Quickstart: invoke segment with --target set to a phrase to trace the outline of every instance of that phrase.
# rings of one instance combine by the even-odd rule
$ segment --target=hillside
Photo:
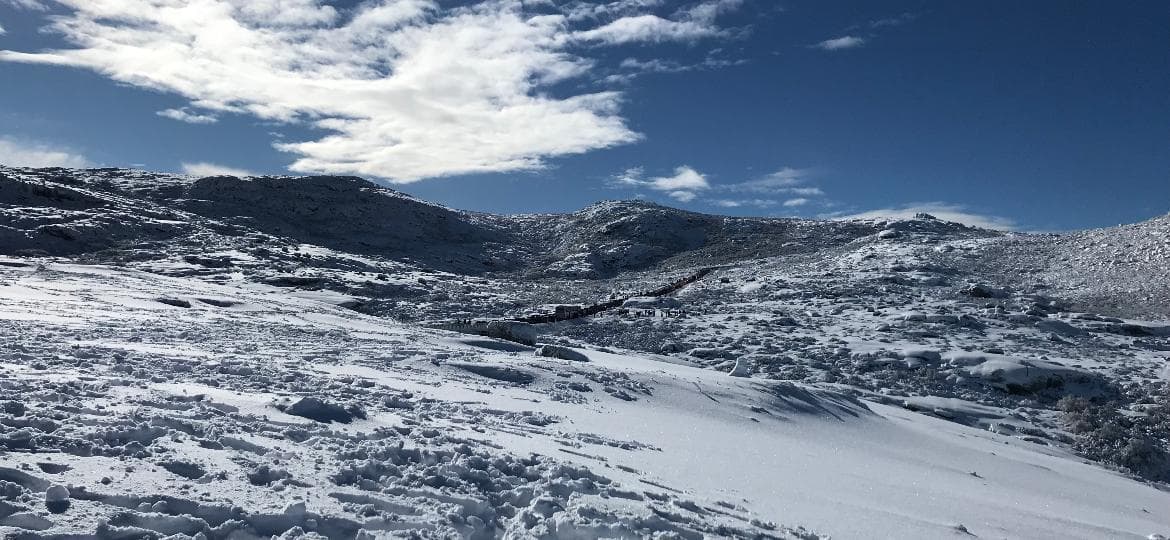
[[[635,201],[605,201],[570,214],[492,215],[449,209],[352,177],[188,177],[126,170],[0,169],[0,443],[0,533],[13,538],[825,538],[1156,538],[1170,531],[1170,218],[1063,235],[999,233],[932,218],[831,221],[713,216]],[[588,317],[528,326],[505,320],[531,312],[642,295],[703,268],[712,270],[661,299],[642,298]],[[469,318],[535,335],[535,346],[475,334]]]

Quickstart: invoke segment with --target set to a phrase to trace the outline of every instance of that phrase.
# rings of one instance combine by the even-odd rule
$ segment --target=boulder
[[[561,346],[553,345],[544,345],[536,350],[536,355],[544,357],[557,358],[565,360],[583,362],[589,362],[588,356],[576,350]]]
[[[350,423],[356,418],[366,418],[365,412],[356,406],[344,407],[313,397],[303,397],[282,409],[285,413],[306,418],[324,423],[338,422],[343,423]]]

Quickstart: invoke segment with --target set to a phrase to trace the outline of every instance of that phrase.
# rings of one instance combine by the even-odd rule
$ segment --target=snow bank
[[[956,355],[948,358],[952,365],[962,366],[965,374],[990,385],[1015,393],[1028,393],[1049,390],[1058,390],[1063,393],[1100,393],[1103,389],[1100,377],[1086,370],[1071,367],[1048,361],[999,355]]]

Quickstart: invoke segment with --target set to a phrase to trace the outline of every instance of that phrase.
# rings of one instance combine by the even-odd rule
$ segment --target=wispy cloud
[[[84,156],[71,150],[50,144],[24,140],[8,137],[0,137],[0,163],[12,166],[39,167],[56,167],[83,168],[91,166],[91,162]]]
[[[164,109],[155,113],[160,116],[187,123],[196,124],[213,124],[218,122],[218,117],[212,114],[203,114],[192,112],[186,108],[174,109]]]
[[[821,188],[817,187],[795,187],[788,190],[787,193],[804,196],[824,196],[825,194]]]
[[[824,208],[831,204],[824,199],[822,188],[808,184],[814,170],[785,167],[760,177],[740,182],[717,184],[710,182],[706,176],[690,166],[676,167],[672,176],[647,177],[642,167],[630,168],[610,178],[609,185],[614,188],[633,188],[663,193],[680,202],[692,202],[703,196],[702,202],[721,208],[738,208],[749,207],[758,208],[781,207],[792,209],[808,205]]]
[[[683,63],[672,59],[652,58],[647,59],[627,58],[621,61],[618,66],[619,72],[604,77],[605,82],[627,83],[644,74],[657,73],[678,73],[719,69],[748,63],[746,59],[733,59],[721,58],[717,56],[723,49],[714,49],[702,61],[691,63]]]
[[[584,41],[595,41],[613,45],[636,42],[692,41],[696,39],[720,35],[722,31],[716,27],[702,22],[689,20],[676,21],[665,19],[655,15],[641,15],[622,18],[600,27],[575,33],[574,38]]]
[[[663,6],[664,0],[617,0],[606,2],[599,2],[583,0],[575,0],[565,3],[562,7],[563,11],[568,19],[572,21],[578,21],[587,20],[591,21],[604,20],[610,20],[624,16],[642,13],[649,9]],[[557,0],[533,0],[530,4],[547,6],[551,8],[556,8]]]
[[[46,29],[62,36],[72,47],[39,52],[0,51],[0,60],[88,68],[118,82],[179,95],[189,100],[190,109],[174,109],[165,116],[185,121],[229,112],[281,123],[306,124],[327,134],[312,140],[275,142],[275,148],[296,155],[292,171],[368,175],[404,182],[445,175],[539,169],[552,157],[577,154],[640,140],[621,115],[622,94],[615,91],[583,91],[568,95],[548,88],[593,74],[603,57],[599,47],[629,43],[685,42],[728,35],[716,17],[740,4],[730,0],[697,2],[663,14],[661,2],[630,0],[606,3],[595,18],[583,14],[588,4],[491,0],[451,7],[433,0],[370,0],[344,10],[320,0],[203,0],[197,3],[168,0],[55,0],[57,8]],[[32,6],[31,0],[6,0]]]
[[[691,20],[700,21],[709,24],[713,24],[719,16],[734,11],[744,4],[744,0],[707,0],[696,5],[689,7],[682,8],[678,11],[678,15]]]
[[[738,208],[747,206],[754,207],[763,208],[775,206],[777,201],[769,199],[716,199],[710,202],[717,206],[725,208]]]
[[[0,25],[0,35],[3,35],[7,33],[5,29],[4,29],[2,25]]]
[[[217,176],[234,176],[239,177],[258,176],[257,173],[243,169],[230,167],[212,163],[202,162],[192,162],[194,163],[182,162],[181,169],[183,174],[200,177]]]
[[[38,0],[0,0],[0,4],[7,4],[17,8],[36,11],[47,11],[48,7],[45,2]]]
[[[872,19],[863,23],[851,25],[844,30],[845,35],[836,38],[828,39],[812,45],[813,48],[829,51],[835,51],[865,46],[885,32],[912,22],[919,17],[917,13],[905,12],[894,16]]]
[[[910,12],[905,12],[898,15],[890,17],[886,17],[870,20],[865,25],[872,29],[877,29],[901,26],[917,19],[918,14]]]
[[[866,39],[861,37],[851,35],[847,35],[835,38],[827,39],[813,45],[814,48],[829,51],[834,51],[861,47],[866,43]]]
[[[973,212],[964,205],[941,202],[925,202],[921,203],[912,203],[902,206],[878,209],[844,215],[831,215],[823,216],[838,219],[909,219],[920,213],[925,213],[947,221],[952,221],[971,226],[999,230],[1016,230],[1020,227],[1015,220],[1003,217]]]
[[[801,169],[789,167],[784,167],[762,177],[742,182],[724,185],[723,189],[733,192],[767,194],[778,194],[795,193],[798,189],[805,190],[804,195],[818,194],[820,189],[807,187],[802,188],[798,186],[806,182],[812,171],[808,169]]]
[[[612,178],[611,185],[618,187],[632,187],[643,188],[661,192],[680,202],[689,202],[695,199],[699,192],[712,188],[705,176],[691,167],[683,165],[676,168],[673,175],[646,178],[641,167],[628,169]]]
[[[814,169],[783,167],[771,173],[745,181],[713,186],[713,191],[727,194],[723,197],[711,200],[711,204],[726,208],[750,207],[763,208],[779,206],[791,210],[801,207],[812,206],[823,208],[830,206],[832,202],[824,198],[826,193],[819,187],[809,183],[816,172]]]
[[[600,42],[612,45],[639,42],[659,43],[673,41],[693,41],[703,38],[727,35],[727,30],[716,25],[716,20],[721,14],[739,7],[743,0],[709,0],[687,8],[678,9],[672,18],[664,18],[654,14],[636,14],[624,16],[604,25],[586,30],[575,32],[572,37],[579,40]],[[621,9],[629,10],[631,2],[617,2]],[[640,7],[658,6],[661,2],[651,2]]]

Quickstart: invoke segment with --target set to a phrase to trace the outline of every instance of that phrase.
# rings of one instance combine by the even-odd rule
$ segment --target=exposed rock
[[[338,422],[343,423],[349,423],[356,419],[363,419],[367,417],[361,408],[354,406],[343,407],[311,396],[306,396],[298,399],[283,409],[285,413],[310,419],[324,423]]]
[[[583,362],[589,362],[589,357],[578,351],[566,347],[555,345],[544,345],[536,350],[536,355],[544,357],[558,358],[565,360]]]

